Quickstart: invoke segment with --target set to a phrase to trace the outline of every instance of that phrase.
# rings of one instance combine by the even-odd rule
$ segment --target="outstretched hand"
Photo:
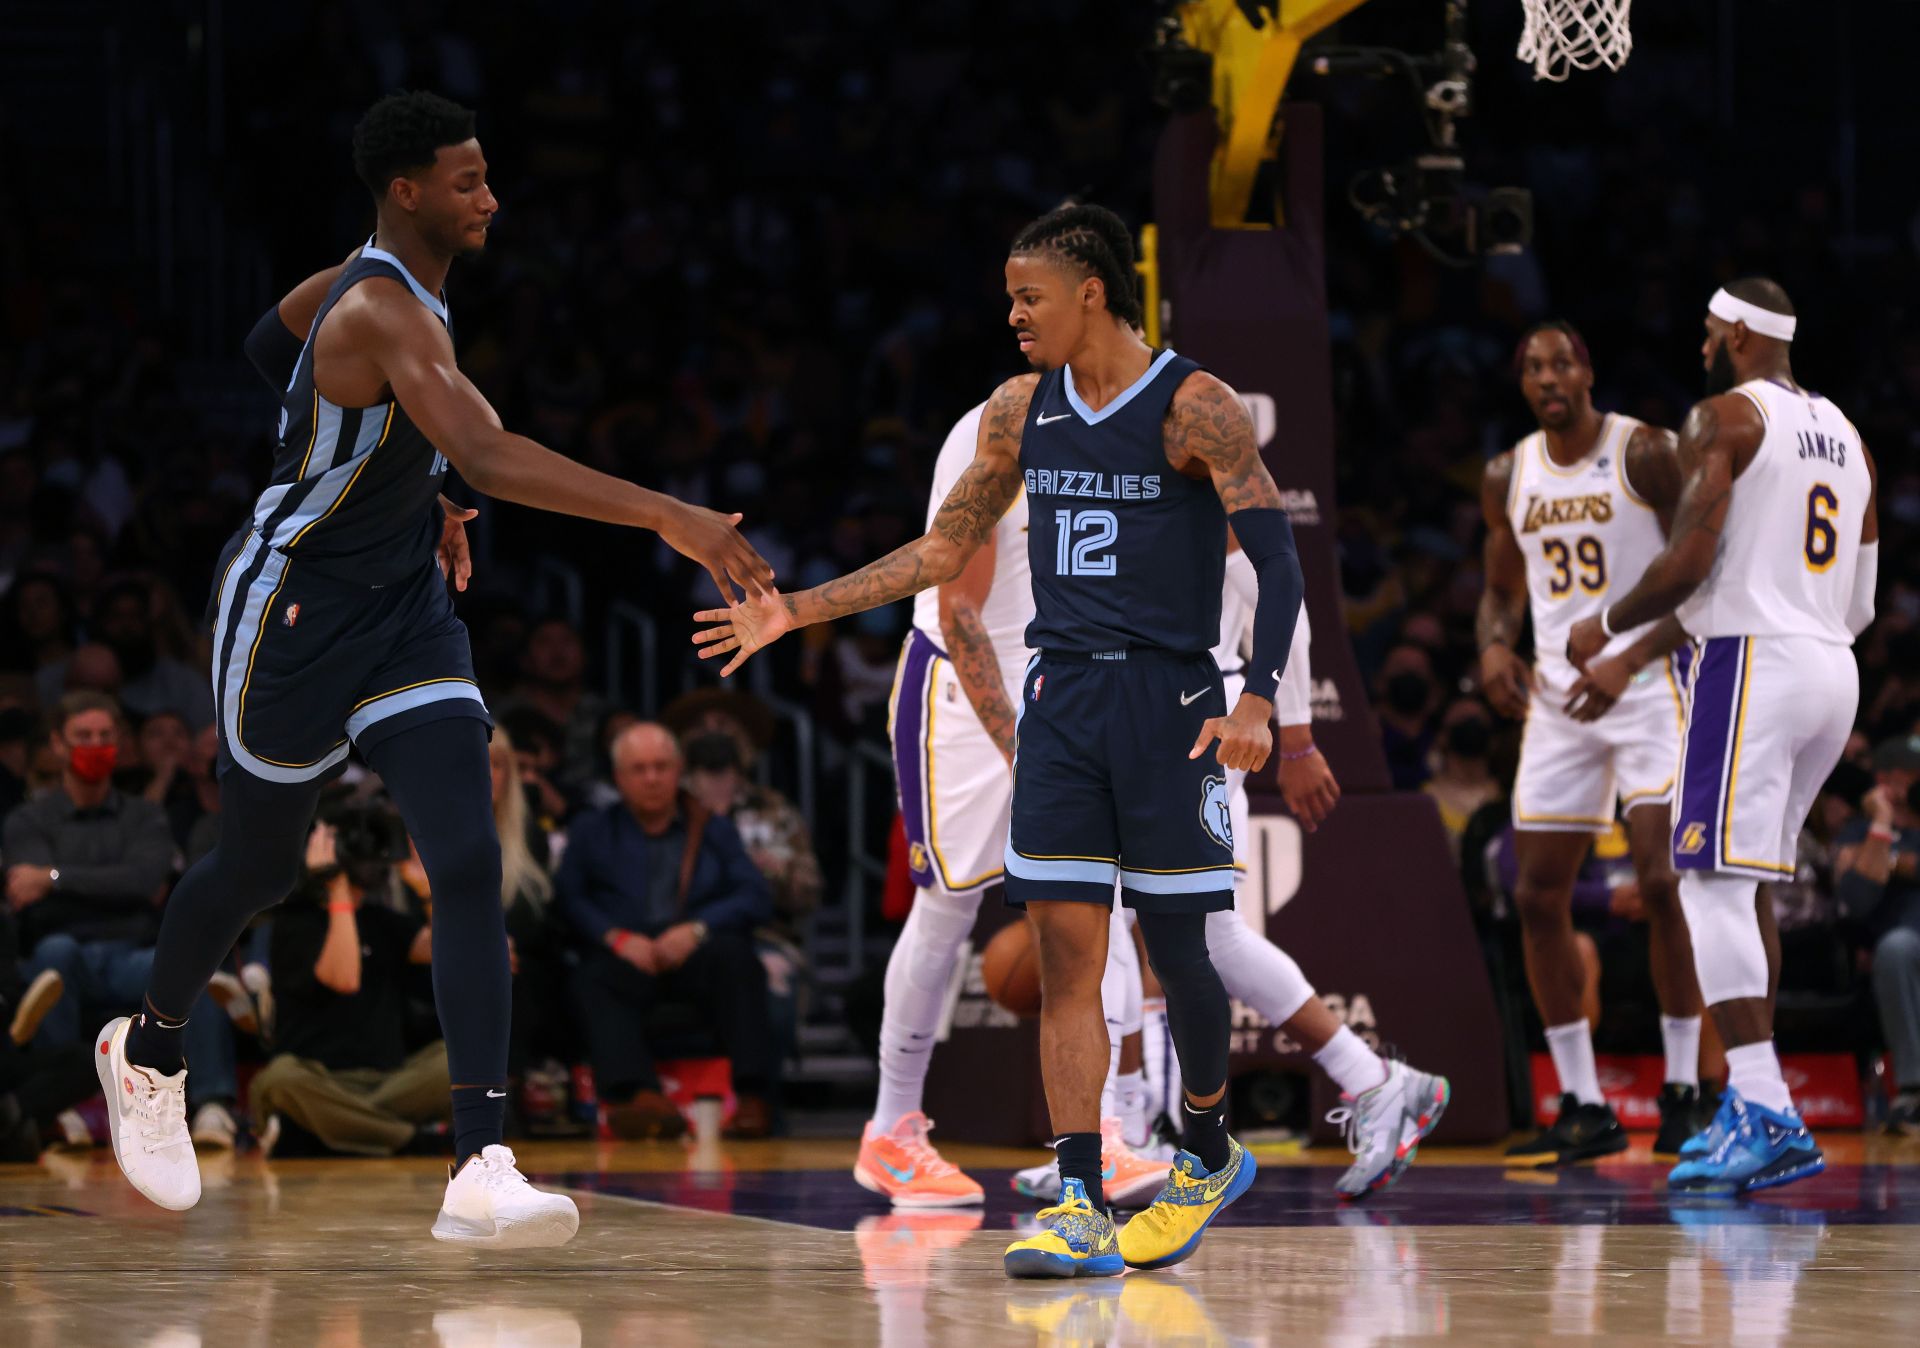
[[[676,508],[658,528],[659,536],[674,550],[702,565],[710,574],[724,603],[735,604],[739,590],[750,596],[763,596],[772,590],[774,570],[736,529],[743,517],[740,513],[726,514],[675,501]]]
[[[732,657],[720,671],[723,678],[730,675],[753,654],[771,643],[793,627],[784,599],[777,590],[770,588],[763,593],[751,594],[743,601],[731,603],[727,608],[696,612],[694,618],[697,623],[712,623],[717,625],[697,630],[691,640],[702,648],[698,654],[703,661],[732,653]]]

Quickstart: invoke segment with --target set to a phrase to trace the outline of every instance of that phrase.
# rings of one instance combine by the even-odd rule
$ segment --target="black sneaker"
[[[1708,1100],[1696,1086],[1668,1082],[1663,1085],[1658,1099],[1660,1126],[1653,1147],[1653,1155],[1661,1160],[1681,1158],[1684,1144],[1707,1127],[1717,1102]]]
[[[1611,1108],[1605,1104],[1589,1105],[1579,1103],[1571,1093],[1562,1095],[1559,1113],[1553,1125],[1532,1138],[1512,1145],[1505,1154],[1507,1163],[1516,1166],[1568,1165],[1624,1151],[1629,1145],[1628,1136]]]

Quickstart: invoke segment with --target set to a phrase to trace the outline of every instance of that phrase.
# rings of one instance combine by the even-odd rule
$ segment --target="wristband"
[[[1610,639],[1620,635],[1611,628],[1609,621],[1610,606],[1604,606],[1599,616],[1599,624],[1604,635]]]
[[[343,913],[352,914],[355,910],[355,906],[352,902],[338,901],[329,901],[326,909],[330,913]]]
[[[1292,751],[1281,751],[1278,756],[1281,762],[1290,762],[1299,761],[1316,755],[1320,752],[1317,747],[1311,745],[1303,749]]]
[[[1874,824],[1868,828],[1867,838],[1884,841],[1891,844],[1898,840],[1898,832],[1882,825]]]

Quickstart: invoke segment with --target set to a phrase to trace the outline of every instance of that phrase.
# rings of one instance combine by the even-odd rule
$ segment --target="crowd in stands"
[[[686,498],[736,510],[787,586],[806,586],[880,554],[918,531],[933,454],[951,421],[1018,365],[1003,336],[1000,262],[1008,237],[1071,190],[1145,220],[1155,118],[1139,56],[1146,24],[1092,0],[797,7],[566,5],[568,22],[504,31],[448,5],[315,3],[230,8],[219,171],[198,185],[233,238],[257,241],[274,283],[204,351],[183,343],[149,276],[55,194],[21,193],[0,222],[8,278],[0,322],[0,860],[0,1007],[30,1034],[0,1038],[0,1142],[85,1133],[71,1107],[93,1087],[72,1056],[106,1013],[130,1010],[168,884],[217,837],[216,750],[201,611],[215,556],[265,478],[274,405],[237,353],[259,307],[360,240],[369,216],[344,148],[353,119],[386,89],[429,86],[476,108],[502,210],[484,261],[456,267],[448,286],[461,362],[510,425],[586,462]],[[1712,6],[1685,3],[1649,16],[1625,71],[1540,91],[1500,61],[1483,61],[1467,141],[1477,179],[1531,185],[1538,207],[1536,249],[1458,272],[1367,229],[1329,192],[1327,280],[1337,378],[1340,561],[1351,636],[1372,685],[1395,786],[1432,793],[1486,913],[1501,913],[1499,820],[1516,737],[1477,697],[1472,615],[1480,590],[1477,485],[1485,460],[1529,428],[1507,364],[1518,332],[1550,313],[1576,321],[1595,354],[1599,403],[1674,427],[1698,384],[1697,317],[1715,283],[1748,271],[1775,274],[1801,305],[1800,377],[1848,408],[1880,463],[1881,618],[1861,640],[1861,733],[1812,821],[1798,883],[1775,888],[1783,922],[1823,932],[1893,1051],[1899,1087],[1920,1090],[1920,835],[1912,738],[1920,726],[1920,214],[1833,171],[1833,122],[1808,116],[1729,150],[1798,52],[1741,48],[1749,84],[1718,83]],[[626,706],[590,674],[600,637],[526,603],[533,560],[563,554],[584,575],[586,614],[617,598],[647,609],[676,637],[711,587],[664,548],[629,533],[483,502],[490,547],[461,607],[497,725],[493,766],[515,960],[513,1049],[523,1125],[557,1125],[596,1083],[620,1131],[669,1131],[656,1059],[686,1047],[731,1058],[741,1131],[773,1127],[807,915],[843,876],[790,803],[760,783],[774,733],[765,707],[702,692],[674,707]],[[417,864],[340,865],[321,826],[299,894],[256,933],[189,1024],[196,1135],[216,1141],[279,1116],[284,1144],[383,1152],[432,1141],[446,1074],[420,954],[432,902]],[[898,605],[782,643],[766,661],[831,736],[878,739],[904,612]],[[1298,92],[1330,102],[1328,181],[1414,149],[1400,91],[1308,81]],[[1869,79],[1874,53],[1859,51],[1861,161],[1911,162],[1871,112],[1902,83]],[[1630,920],[1603,848],[1592,864],[1595,931]],[[1355,39],[1428,31],[1391,1],[1354,16]],[[30,133],[0,135],[0,170],[14,183],[41,178]],[[986,31],[1028,50],[1075,53],[1041,82]],[[726,79],[700,77],[727,16]],[[377,783],[354,771],[344,804],[377,801]]]

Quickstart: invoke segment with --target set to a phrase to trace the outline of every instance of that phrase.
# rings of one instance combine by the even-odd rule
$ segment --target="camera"
[[[317,818],[334,830],[335,864],[358,889],[371,890],[382,884],[391,868],[409,856],[409,841],[403,820],[391,806],[381,801],[341,801],[322,807]]]

